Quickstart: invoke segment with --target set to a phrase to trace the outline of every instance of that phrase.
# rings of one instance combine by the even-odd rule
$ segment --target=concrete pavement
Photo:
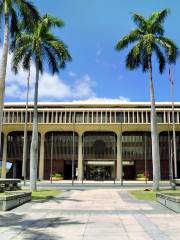
[[[103,239],[114,240],[118,239],[125,240],[164,240],[173,239],[180,240],[180,214],[176,214],[155,202],[137,201],[125,191],[121,189],[111,187],[107,189],[100,188],[86,189],[67,189],[58,197],[49,201],[29,203],[7,213],[0,213],[0,240],[7,240],[11,239],[16,240],[25,239],[50,240],[63,239],[80,240]]]

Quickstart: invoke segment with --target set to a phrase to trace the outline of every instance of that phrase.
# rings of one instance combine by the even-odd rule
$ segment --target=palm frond
[[[44,69],[42,59],[39,59],[38,63],[39,61],[39,70],[42,75],[44,71]]]
[[[136,30],[131,31],[129,34],[124,37],[116,44],[115,49],[119,51],[127,47],[128,47],[128,45],[139,40],[140,40],[141,36],[142,36],[142,32],[138,29],[134,29]]]
[[[40,18],[39,12],[38,11],[34,5],[27,0],[18,0],[14,1],[16,2],[16,8],[18,12],[19,16],[23,22],[24,23],[24,27],[27,29],[29,29],[30,28],[32,24],[36,23]]]
[[[59,18],[51,16],[47,14],[45,14],[42,18],[42,22],[45,24],[46,28],[56,27],[60,28],[65,26],[63,25],[65,25],[63,20]]]
[[[158,36],[160,37],[155,38],[156,42],[163,48],[165,49],[167,56],[168,62],[171,63],[176,63],[176,61],[179,55],[179,50],[175,43],[170,39],[162,36]]]
[[[51,50],[53,49],[47,47],[46,45],[44,48],[46,56],[46,57],[48,61],[49,68],[52,73],[53,74],[59,71],[58,64],[57,56],[56,54],[52,54],[55,52]]]
[[[64,68],[66,64],[64,64],[68,61],[71,61],[72,59],[71,55],[70,55],[67,47],[63,42],[63,41],[58,40],[60,41],[48,41],[48,43],[54,50],[54,54],[58,56],[59,62],[59,66],[60,68]]]
[[[143,72],[147,72],[149,69],[148,54],[146,50],[146,48],[142,47],[141,50],[141,60],[142,70]]]
[[[170,10],[169,9],[165,9],[159,12],[154,12],[149,18],[150,22],[151,21],[155,24],[161,24],[159,25],[163,24],[166,18],[170,13]]]
[[[146,22],[145,18],[141,15],[137,13],[132,13],[132,20],[135,22],[139,29],[144,30],[146,27]]]
[[[162,25],[164,22],[166,18],[169,13],[169,11],[170,10],[166,9],[160,12],[154,12],[148,19],[149,31],[154,34],[164,35],[164,29]]]
[[[3,15],[3,4],[1,0],[0,3],[0,28],[1,26],[1,22]]]
[[[28,71],[30,68],[31,67],[32,53],[31,48],[29,51],[28,50],[24,56],[24,60],[23,58],[22,65],[23,69]]]
[[[18,17],[16,12],[14,8],[12,6],[10,9],[11,18],[10,27],[10,32],[12,39],[14,36],[14,35],[19,33],[19,26]]]
[[[156,43],[155,45],[154,43],[153,47],[157,57],[157,59],[159,63],[159,70],[161,74],[162,74],[165,68],[165,64],[166,62],[165,57],[161,50]]]
[[[12,71],[16,74],[17,74],[20,68],[21,62],[23,62],[24,57],[25,57],[28,50],[30,46],[29,44],[25,45],[23,47],[17,48],[16,49],[13,54],[12,61],[12,65],[11,63],[12,69]],[[25,70],[27,70],[26,68]]]
[[[150,27],[150,32],[153,34],[163,36],[165,31],[164,30],[163,26],[160,24],[155,24],[153,23]]]
[[[127,56],[126,61],[126,67],[130,69],[131,70],[133,70],[139,67],[141,63],[141,49],[140,44],[137,44],[137,45],[133,47]]]
[[[30,64],[31,60],[34,60],[34,62],[38,62],[40,72],[43,73],[44,68],[47,63],[49,68],[53,74],[66,66],[66,62],[71,61],[71,56],[68,50],[68,47],[64,44],[65,43],[53,35],[51,31],[50,31],[52,26],[62,26],[63,22],[56,18],[46,15],[46,18],[43,18],[36,23],[38,24],[34,24],[30,31],[24,31],[20,34],[18,34],[16,39],[13,39],[11,46],[11,50],[14,51],[13,64],[13,69],[16,73],[21,65],[26,70],[28,69]]]

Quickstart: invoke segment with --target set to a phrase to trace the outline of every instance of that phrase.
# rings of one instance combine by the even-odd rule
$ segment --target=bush
[[[137,173],[136,176],[136,178],[145,178],[145,177],[144,173]]]
[[[63,174],[61,173],[53,173],[52,176],[54,178],[63,178]]]

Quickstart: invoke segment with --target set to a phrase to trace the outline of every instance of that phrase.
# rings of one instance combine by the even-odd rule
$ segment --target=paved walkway
[[[29,203],[7,213],[0,213],[0,240],[7,240],[11,239],[16,240],[24,239],[51,240],[62,239],[81,240],[94,240],[98,239],[119,240],[148,240],[152,239],[157,240],[180,239],[180,214],[176,214],[155,202],[149,203],[142,201],[138,201],[134,199],[125,191],[116,188],[114,189],[93,189],[71,190],[64,191],[59,198],[44,202]]]

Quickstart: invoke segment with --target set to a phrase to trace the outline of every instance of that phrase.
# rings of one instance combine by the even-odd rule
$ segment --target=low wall
[[[163,205],[177,213],[180,213],[180,194],[173,193],[168,194],[167,192],[167,194],[157,193],[156,196],[157,201]]]
[[[6,192],[2,195],[0,195],[0,211],[5,211],[10,210],[23,204],[27,202],[31,201],[31,192],[14,192],[10,191],[12,192]]]
[[[18,184],[22,183],[21,182],[21,180],[19,179],[0,179],[0,192],[9,191],[13,191],[20,190],[21,188]]]

